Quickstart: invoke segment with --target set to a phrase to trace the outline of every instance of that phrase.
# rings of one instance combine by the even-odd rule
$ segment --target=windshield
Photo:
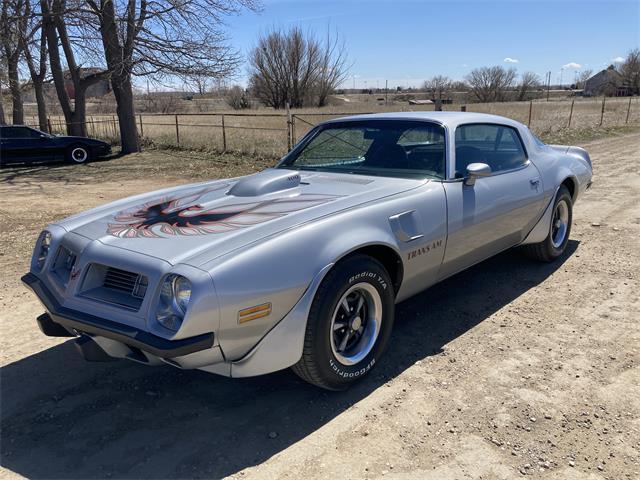
[[[438,124],[421,121],[381,120],[367,120],[332,123],[319,127],[298,147],[281,162],[279,168],[385,176],[407,178],[420,178],[431,177],[443,179],[445,175],[445,139],[444,128]]]

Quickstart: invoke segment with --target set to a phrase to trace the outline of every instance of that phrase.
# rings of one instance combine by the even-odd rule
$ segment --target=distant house
[[[86,92],[86,98],[97,97],[101,97],[111,92],[111,86],[108,79],[102,79],[89,87]],[[65,80],[65,88],[70,98],[75,100],[75,89],[72,81],[70,77],[69,71],[63,72]],[[100,68],[82,68],[81,73],[82,77],[102,71]]]
[[[601,71],[586,80],[583,93],[584,96],[596,96],[600,95],[613,96],[627,96],[630,94],[630,90],[628,86],[626,86],[622,76],[612,64],[606,69]]]

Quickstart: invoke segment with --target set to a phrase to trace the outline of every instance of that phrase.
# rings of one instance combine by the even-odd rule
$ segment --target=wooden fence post
[[[603,121],[605,109],[605,106],[606,96],[603,96],[602,106],[601,111],[601,116],[599,126],[601,126],[603,125]]]
[[[630,97],[629,99],[627,112],[626,117],[625,124],[628,124],[629,119],[630,115],[631,104],[632,98]]]
[[[143,126],[142,116],[140,113],[139,118],[140,135],[141,139],[144,135]]]
[[[52,130],[51,119],[49,116],[47,119],[48,129],[48,133],[51,134],[52,134]]]
[[[466,112],[467,110],[467,106],[465,105],[461,105],[460,110],[462,112]]]
[[[295,123],[296,117],[294,113],[291,118],[291,135],[292,141],[291,139],[292,147],[296,144],[296,133],[295,129],[296,121]]]
[[[287,102],[286,105],[287,130],[287,151],[291,151],[292,146],[291,143],[291,115],[289,102]]]
[[[176,142],[179,147],[180,143],[179,130],[178,116],[179,115],[175,114],[175,123],[176,141]]]
[[[117,126],[116,125],[116,118],[117,117],[113,116],[112,117],[113,124],[114,138],[118,136]]]
[[[532,114],[532,107],[533,103],[531,100],[530,102],[528,116],[528,122],[527,126],[529,127],[531,126]]]
[[[225,118],[224,114],[221,114],[222,137],[223,143],[223,152],[226,152],[227,150],[226,132],[225,125]]]
[[[571,126],[573,110],[574,110],[574,104],[575,100],[572,100],[570,111],[570,115],[569,116],[567,128],[570,128]]]

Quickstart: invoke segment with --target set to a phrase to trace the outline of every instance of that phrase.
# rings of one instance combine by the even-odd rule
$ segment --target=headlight
[[[180,327],[187,309],[190,300],[191,292],[191,282],[186,278],[176,274],[171,274],[166,276],[162,284],[156,318],[159,323],[165,327],[173,331],[177,331]]]
[[[49,253],[51,242],[51,232],[44,230],[40,235],[37,245],[38,250],[37,253],[37,265],[38,269],[42,269]]]

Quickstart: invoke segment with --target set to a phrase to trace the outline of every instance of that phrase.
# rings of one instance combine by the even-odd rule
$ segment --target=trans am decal
[[[232,203],[207,208],[205,194],[229,186],[225,185],[219,188],[203,190],[187,197],[177,198],[167,198],[145,204],[116,214],[112,223],[108,224],[107,233],[120,238],[160,238],[180,235],[188,236],[223,233],[258,224],[298,211],[332,201],[338,196],[303,194],[295,197],[276,199],[258,202]]]

